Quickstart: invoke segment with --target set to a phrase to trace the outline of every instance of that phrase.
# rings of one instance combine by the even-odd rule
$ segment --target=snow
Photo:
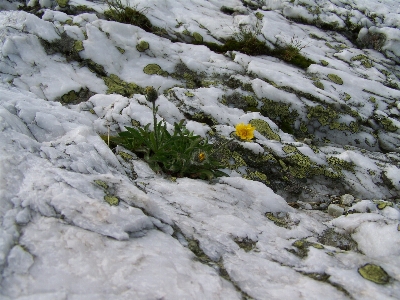
[[[70,1],[69,6],[87,5],[99,12],[70,15],[73,11],[61,9],[55,1],[38,1],[45,14],[40,18],[31,13],[16,10],[16,2],[0,1],[0,60],[0,299],[243,299],[400,299],[399,231],[400,214],[399,85],[399,9],[397,1],[360,0],[346,1],[262,1],[254,11],[238,0],[223,1],[236,12],[231,15],[221,12],[221,1],[187,0],[146,1],[130,0],[130,5],[145,10],[150,22],[168,32],[159,36],[131,25],[105,20],[101,14],[107,7],[102,3],[79,0]],[[140,93],[127,96],[111,94],[104,80],[112,74],[141,88],[152,86],[158,90],[156,119],[172,130],[173,124],[184,120],[186,128],[214,143],[218,137],[228,139],[248,155],[246,162],[223,170],[229,175],[208,181],[190,178],[177,178],[154,172],[142,158],[121,146],[111,149],[100,136],[113,136],[131,126],[144,126],[153,122],[152,104]],[[206,46],[193,44],[193,32],[201,34],[204,41],[222,44],[244,25],[261,30],[257,36],[273,47],[289,43],[295,38],[306,46],[300,53],[314,61],[306,70],[272,56],[250,56],[239,52],[215,53]],[[363,26],[357,40],[382,32],[386,38],[378,48],[359,49],[356,41],[343,34],[348,16],[353,24]],[[256,129],[254,139],[245,143],[230,136],[238,123],[250,123],[253,119],[265,122],[267,130]],[[390,277],[389,284],[379,285],[362,277],[357,270],[367,263],[380,265]],[[257,102],[256,111],[224,104],[225,95],[253,96]],[[80,98],[69,105],[60,98],[73,90]],[[165,73],[145,74],[147,64],[157,64]],[[272,115],[287,104],[289,108],[285,117]],[[355,201],[345,206],[339,202],[345,194]],[[136,48],[141,41],[146,41],[150,48],[142,52]],[[81,40],[84,50],[75,53],[72,45]],[[328,214],[328,207],[336,207],[341,213],[335,217]],[[335,74],[343,80],[343,84],[334,83],[328,74]],[[276,110],[266,106],[267,100],[280,104]],[[91,63],[99,64],[105,71],[96,73]],[[315,87],[316,80],[324,84],[324,89]],[[344,250],[343,240],[354,246]],[[339,178],[323,176],[334,171]],[[111,206],[106,200],[110,198],[118,202]],[[321,26],[331,25],[331,30],[322,30]]]

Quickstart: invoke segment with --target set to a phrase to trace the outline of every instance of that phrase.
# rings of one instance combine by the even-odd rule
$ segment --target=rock
[[[353,203],[355,199],[352,195],[348,194],[344,194],[346,195],[342,195],[340,199],[341,203],[342,204],[347,206],[351,206],[352,202]]]
[[[343,208],[338,205],[334,204],[330,204],[328,207],[328,211],[329,215],[336,217],[342,216],[344,212],[344,208]]]

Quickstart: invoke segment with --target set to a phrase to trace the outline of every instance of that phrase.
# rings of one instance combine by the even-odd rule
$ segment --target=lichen
[[[112,74],[108,77],[103,77],[103,79],[107,87],[108,87],[107,94],[111,94],[114,93],[119,94],[126,97],[130,97],[134,94],[141,94],[143,93],[143,89],[134,83],[128,83],[120,79],[117,75],[113,74]]]
[[[113,206],[117,206],[119,203],[119,199],[117,197],[110,195],[106,195],[105,194],[104,199],[109,205]]]
[[[149,64],[145,66],[143,70],[144,73],[150,75],[159,75],[164,77],[168,77],[169,73],[165,71],[157,64]]]
[[[358,272],[363,278],[378,284],[386,284],[390,281],[390,277],[385,270],[381,267],[377,265],[373,264],[366,264],[360,268],[359,267]]]
[[[125,152],[121,151],[120,152],[119,150],[118,155],[126,161],[131,161],[133,158],[133,156]]]
[[[327,158],[328,165],[329,164],[333,169],[338,170],[342,170],[342,169],[354,172],[355,165],[353,162],[349,162],[338,158],[339,157],[331,156]]]
[[[288,228],[288,223],[285,219],[285,218],[275,216],[273,213],[269,212],[265,213],[265,215],[269,220],[271,220],[277,226],[281,227]]]
[[[262,13],[258,12],[256,12],[255,15],[258,20],[262,20],[264,16]]]
[[[196,95],[190,92],[191,91],[186,91],[184,94],[189,97],[193,97]]]
[[[57,4],[62,8],[68,7],[66,6],[69,4],[69,0],[56,0]]]
[[[117,46],[118,47],[116,47],[118,51],[122,54],[126,53],[124,52],[126,51],[122,48]]]
[[[320,81],[315,81],[313,82],[314,86],[315,86],[320,89],[324,90],[324,86],[322,82]]]
[[[235,238],[234,240],[237,245],[246,252],[248,252],[254,249],[256,245],[257,241],[253,241],[250,239],[246,237],[247,238]]]
[[[143,40],[141,41],[136,45],[136,49],[140,52],[143,52],[147,50],[148,48],[149,50],[149,43],[146,41]]]
[[[203,42],[203,39],[202,35],[196,32],[195,31],[192,35],[196,42],[200,43]]]
[[[79,40],[74,42],[74,46],[73,47],[74,51],[79,52],[84,50],[83,42]]]
[[[101,187],[105,190],[107,190],[109,187],[107,183],[101,180],[94,180],[94,183]]]
[[[330,65],[329,64],[328,62],[324,60],[320,60],[321,65],[326,66]]]
[[[308,107],[308,112],[307,117],[309,120],[313,118],[316,118],[320,123],[323,126],[327,125],[331,123],[338,118],[338,113],[334,110],[328,107],[326,108],[321,105],[319,105],[312,107]]]
[[[342,85],[343,83],[343,81],[338,75],[334,74],[328,74],[327,77],[333,82],[337,84]]]
[[[74,90],[72,90],[62,96],[61,97],[61,102],[65,104],[69,104],[73,103],[78,99],[78,95],[77,94]]]
[[[256,128],[257,131],[264,136],[269,139],[280,141],[281,141],[281,139],[279,135],[273,131],[267,122],[263,120],[259,119],[254,119],[249,122],[249,123]]]

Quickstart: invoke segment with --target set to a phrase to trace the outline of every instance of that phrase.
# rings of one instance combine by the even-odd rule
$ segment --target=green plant
[[[213,158],[213,145],[208,143],[208,140],[200,136],[195,135],[184,127],[183,121],[174,124],[174,130],[172,134],[167,130],[166,122],[162,121],[157,122],[156,116],[158,109],[154,103],[158,96],[157,91],[153,88],[149,86],[146,90],[146,99],[152,103],[153,119],[153,131],[150,130],[150,123],[143,128],[139,128],[126,127],[127,131],[121,132],[116,140],[117,143],[143,157],[153,170],[157,172],[163,171],[165,173],[177,177],[188,177],[206,179],[211,179],[215,177],[227,175],[218,169],[222,167],[217,159]]]
[[[302,68],[306,68],[310,66],[314,62],[311,60],[306,58],[300,54],[301,50],[308,46],[307,45],[303,45],[301,41],[294,35],[291,39],[290,43],[284,43],[280,42],[276,48],[272,53],[275,56],[287,62],[289,62]]]
[[[126,1],[126,5],[122,4],[122,0],[105,0],[108,6],[108,10],[104,12],[105,17],[109,20],[116,21],[122,23],[134,25],[139,27],[145,30],[145,31],[152,32],[152,25],[148,18],[144,14],[146,8],[141,10],[137,10],[137,6],[131,7]]]

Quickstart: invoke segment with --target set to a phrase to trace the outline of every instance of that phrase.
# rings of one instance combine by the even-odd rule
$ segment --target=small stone
[[[354,202],[355,198],[351,195],[349,194],[346,194],[342,195],[340,199],[341,203],[342,204],[348,206],[352,206],[350,205]]]
[[[335,217],[339,217],[339,216],[343,215],[344,211],[344,208],[343,208],[338,205],[334,204],[330,204],[328,207],[328,214]]]
[[[358,269],[359,274],[364,278],[378,284],[384,284],[388,283],[390,278],[389,276],[384,269],[377,265],[371,264],[366,264]]]

